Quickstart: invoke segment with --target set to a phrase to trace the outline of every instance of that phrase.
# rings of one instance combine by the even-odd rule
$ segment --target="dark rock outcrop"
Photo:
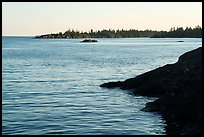
[[[87,39],[84,40],[80,42],[84,42],[86,43],[89,42],[87,43],[95,42],[99,42],[97,40]]]
[[[185,42],[181,40],[177,41],[175,42]]]
[[[136,77],[128,79],[122,82],[121,81],[105,83],[99,86],[103,87],[110,88],[118,87],[124,90],[132,89],[134,94],[137,95],[153,97],[158,97],[158,99],[153,102],[147,103],[145,108],[141,109],[144,111],[157,112],[161,113],[167,124],[166,131],[167,134],[178,134],[197,135],[202,133],[202,71],[202,47],[191,51],[184,54],[180,56],[178,61],[174,64],[168,64],[164,66],[151,71],[145,73]]]

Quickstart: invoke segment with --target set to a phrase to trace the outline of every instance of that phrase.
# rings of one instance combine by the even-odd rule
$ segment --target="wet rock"
[[[111,88],[120,87],[120,84],[123,82],[119,81],[117,82],[113,82],[105,83],[99,86],[102,87]]]

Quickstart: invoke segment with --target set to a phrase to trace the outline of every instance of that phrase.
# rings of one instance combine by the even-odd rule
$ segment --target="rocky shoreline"
[[[111,82],[100,85],[100,87],[111,88],[118,87],[123,90],[127,90],[132,89],[134,94],[136,95],[154,97],[158,97],[158,99],[153,102],[148,102],[145,107],[141,110],[151,112],[156,112],[160,113],[166,122],[167,126],[166,127],[166,135],[198,135],[202,134],[202,47],[193,50],[188,52],[180,56],[178,61],[173,64],[168,64],[164,66],[137,76],[133,78],[128,79],[124,81]]]

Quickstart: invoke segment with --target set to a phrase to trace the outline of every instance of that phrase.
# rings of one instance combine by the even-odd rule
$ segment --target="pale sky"
[[[98,30],[107,29],[134,29],[143,30],[147,29],[156,30],[164,30],[168,31],[172,27],[194,27],[199,24],[202,28],[202,2],[2,2],[2,36],[34,36],[43,34],[63,32],[63,34],[66,30],[71,29],[82,31]]]

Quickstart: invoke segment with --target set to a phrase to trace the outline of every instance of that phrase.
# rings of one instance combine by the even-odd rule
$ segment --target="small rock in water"
[[[97,40],[87,39],[84,40],[80,42],[99,42]]]
[[[178,42],[185,42],[181,40],[179,41],[175,41]]]

